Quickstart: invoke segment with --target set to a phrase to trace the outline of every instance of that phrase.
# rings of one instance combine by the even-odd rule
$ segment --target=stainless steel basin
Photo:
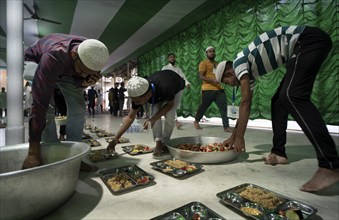
[[[42,144],[42,156],[44,165],[26,170],[21,170],[22,164],[27,154],[28,148],[28,143],[10,146],[0,147],[0,219],[37,219],[47,214],[61,205],[73,194],[77,180],[78,181],[81,158],[90,151],[90,146],[83,143],[75,142],[64,142],[60,143]]]
[[[220,163],[228,162],[234,160],[239,154],[233,151],[211,152],[200,152],[184,150],[179,149],[176,147],[180,144],[197,144],[199,143],[203,145],[214,143],[222,143],[226,138],[214,137],[209,137],[195,136],[193,137],[186,137],[176,138],[172,139],[166,144],[168,148],[170,153],[174,158],[183,160],[188,162],[195,163],[209,164]]]

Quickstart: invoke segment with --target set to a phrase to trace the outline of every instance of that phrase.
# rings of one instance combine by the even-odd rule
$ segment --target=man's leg
[[[174,99],[174,105],[171,110],[166,113],[165,118],[165,122],[163,136],[163,143],[167,143],[170,139],[173,131],[175,120],[176,113],[177,109],[180,104],[183,90],[182,90],[178,93],[177,93]]]
[[[202,100],[201,105],[200,105],[196,114],[195,119],[194,125],[196,129],[201,129],[201,128],[199,124],[200,121],[203,116],[208,108],[212,103],[215,99],[214,94],[215,96],[215,91],[209,90],[205,90],[207,91],[202,91]]]
[[[179,91],[176,95],[176,96],[178,104],[176,108],[175,114],[174,118],[175,116],[175,124],[178,130],[179,129],[180,129],[182,125],[178,120],[177,117],[177,113],[176,111],[180,108],[181,104],[181,102],[184,90]]]
[[[284,84],[285,79],[285,77],[277,90],[271,101],[271,115],[272,119],[273,139],[273,147],[271,150],[271,152],[281,157],[283,157],[287,158],[286,152],[285,151],[286,137],[286,133],[288,118],[288,112],[284,105],[281,101],[279,97],[280,92],[283,84]]]
[[[317,155],[319,169],[315,174],[310,181],[303,185],[301,190],[306,191],[318,191],[329,187],[339,181],[339,156],[334,142],[328,131],[325,123],[316,107],[312,103],[310,98],[314,82],[321,65],[326,58],[331,48],[332,43],[328,35],[316,28],[306,28],[300,38],[300,45],[297,45],[294,51],[295,57],[287,65],[287,70],[285,82],[280,93],[280,98],[290,113],[297,122],[314,147]]]
[[[67,108],[67,114],[66,133],[68,141],[77,141],[81,142],[85,120],[86,105],[83,96],[83,88],[77,88],[74,83],[72,77],[63,77],[58,83],[58,87],[59,87],[64,96]]]
[[[154,124],[152,128],[153,137],[155,142],[156,142],[156,146],[154,150],[154,156],[161,156],[163,152],[164,147],[163,142],[162,122],[161,118],[160,117]],[[151,117],[157,112],[159,111],[159,110],[163,104],[162,102],[160,103],[153,104],[152,114]]]
[[[219,109],[219,111],[221,115],[223,126],[224,130],[227,131],[232,132],[232,131],[229,127],[229,120],[227,114],[227,101],[226,96],[224,90],[218,90],[220,91],[216,91],[215,90],[216,94],[215,102]]]

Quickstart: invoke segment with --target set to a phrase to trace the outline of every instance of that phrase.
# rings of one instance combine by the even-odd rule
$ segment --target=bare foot
[[[284,157],[279,156],[273,153],[270,153],[269,155],[262,158],[264,160],[265,164],[273,165],[282,164],[288,164],[288,159]]]
[[[194,127],[197,129],[202,129],[199,124],[198,122],[194,121]]]
[[[181,129],[182,125],[179,121],[175,120],[177,121],[175,121],[177,129]]]
[[[224,129],[225,132],[229,132],[232,133],[233,132],[233,128],[229,127],[225,128]]]
[[[41,158],[38,156],[32,154],[28,154],[25,159],[22,166],[22,169],[27,169],[39,166],[42,164]]]
[[[334,170],[323,168],[319,168],[311,179],[301,187],[300,188],[301,191],[310,192],[316,192],[322,190],[323,190],[332,186],[339,182],[339,169]]]
[[[66,141],[65,135],[60,135],[59,137],[59,141]]]
[[[157,142],[156,146],[154,150],[153,156],[154,156],[158,157],[164,155],[162,154],[167,154],[169,152],[167,147],[161,142]]]

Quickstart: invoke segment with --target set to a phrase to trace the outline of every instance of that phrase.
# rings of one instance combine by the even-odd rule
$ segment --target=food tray
[[[86,143],[92,147],[96,147],[101,146],[101,144],[98,140],[91,138],[93,139],[83,139],[83,142]]]
[[[136,145],[122,146],[123,151],[131,155],[135,155],[142,154],[150,153],[154,151],[154,149],[149,147],[150,146],[139,144],[134,144]]]
[[[154,170],[155,169],[161,171],[161,172],[169,175],[176,178],[188,177],[194,174],[196,174],[203,171],[202,167],[204,167],[200,164],[190,163],[179,160],[173,159],[166,159],[168,160],[163,160],[150,163],[150,164]],[[176,168],[171,165],[167,164],[169,163],[173,163],[175,161],[186,163],[186,166],[185,166],[181,168]]]
[[[117,195],[126,192],[134,190],[136,188],[140,188],[143,186],[149,186],[153,184],[155,184],[154,179],[154,177],[146,172],[136,165],[129,165],[127,166],[126,166],[99,171],[99,173],[98,174],[107,187],[111,192],[112,194]],[[119,183],[114,185],[117,186],[122,183],[127,183],[125,182],[129,181],[129,185],[128,185],[124,188],[112,188],[108,183],[111,178],[115,178],[118,177],[123,177],[123,178]]]
[[[128,143],[130,140],[126,138],[122,137],[119,139],[119,143]],[[110,143],[111,142],[114,140],[114,137],[107,137],[105,138],[106,142]]]
[[[88,124],[85,124],[84,127],[85,130],[91,130],[92,128],[92,126]]]
[[[244,214],[244,215],[257,220],[275,219],[276,220],[287,220],[290,219],[286,217],[288,211],[289,213],[293,212],[293,215],[298,215],[298,219],[307,219],[316,213],[317,209],[311,206],[279,194],[259,186],[248,183],[243,184],[221,192],[217,194],[217,196],[223,204],[228,205],[233,207]],[[270,202],[268,200],[266,195],[266,199],[262,199],[261,201],[253,201],[260,197],[257,196],[252,199],[250,198],[246,198],[240,194],[245,191],[247,187],[251,190],[262,192],[268,195],[270,195],[269,198],[276,198]],[[252,211],[251,213],[247,212],[246,209]]]
[[[118,153],[108,154],[106,149],[101,149],[99,150],[92,150],[87,154],[87,158],[92,162],[97,162],[106,160],[110,159],[114,159],[118,157]]]
[[[91,135],[87,133],[83,133],[82,138],[83,139],[92,139],[92,136]]]
[[[166,213],[153,218],[150,220],[178,220],[193,219],[193,220],[197,219],[201,219],[222,220],[227,220],[203,204],[199,202],[192,202],[190,203],[178,208]]]
[[[95,134],[99,137],[111,137],[115,136],[115,134],[110,132],[104,131],[100,131]]]
[[[100,133],[107,132],[103,129],[101,129],[95,126],[94,128],[90,129],[90,132],[93,133]]]

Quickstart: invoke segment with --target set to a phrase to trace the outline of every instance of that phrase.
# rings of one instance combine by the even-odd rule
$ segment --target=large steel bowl
[[[222,163],[231,161],[237,158],[238,155],[239,154],[231,150],[230,151],[212,152],[198,152],[178,149],[177,146],[180,144],[200,144],[205,145],[215,143],[221,143],[226,139],[218,137],[207,137],[196,136],[192,137],[186,137],[176,138],[172,139],[166,144],[168,148],[170,153],[174,158],[182,160],[193,163],[211,164],[218,163]]]
[[[60,206],[74,193],[75,187],[78,179],[81,160],[90,150],[90,146],[86,144],[78,142],[68,142],[46,144],[42,144],[41,151],[44,164],[40,166],[29,169],[21,170],[22,164],[28,152],[28,143],[2,147],[0,149],[0,219],[13,220],[23,219],[27,220],[34,219],[38,219]]]

